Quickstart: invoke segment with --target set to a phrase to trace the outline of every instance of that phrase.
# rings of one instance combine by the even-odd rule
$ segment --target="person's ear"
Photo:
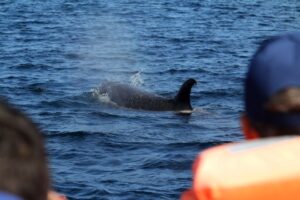
[[[248,118],[245,114],[241,116],[241,125],[244,136],[247,140],[250,140],[259,138],[259,134],[258,133],[251,125],[249,118]]]

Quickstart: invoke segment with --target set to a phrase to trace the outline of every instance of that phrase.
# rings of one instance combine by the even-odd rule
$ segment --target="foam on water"
[[[141,71],[138,71],[138,72],[134,74],[131,76],[130,77],[130,84],[137,87],[142,85],[144,84],[144,80],[142,78]]]
[[[91,89],[91,91],[92,97],[97,99],[97,101],[101,102],[101,103],[110,105],[111,106],[117,106],[117,104],[112,101],[111,100],[108,94],[109,93],[105,93],[101,92],[100,88],[93,88],[95,89]]]

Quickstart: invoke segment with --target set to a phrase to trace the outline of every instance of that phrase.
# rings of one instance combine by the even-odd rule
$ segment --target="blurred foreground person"
[[[44,146],[41,133],[39,131],[36,126],[31,120],[18,110],[13,108],[2,101],[0,101],[0,200],[51,200],[66,199],[65,197],[54,192],[48,192],[50,187],[49,175]]]
[[[278,199],[291,200],[300,199],[300,163],[299,159],[300,151],[300,137],[295,137],[300,135],[300,33],[291,33],[283,35],[272,37],[262,42],[259,48],[251,60],[245,83],[245,113],[241,119],[242,128],[245,138],[252,141],[217,146],[204,151],[200,154],[193,167],[194,178],[192,188],[181,195],[181,200],[249,200],[257,199],[261,200],[265,199],[280,200]]]

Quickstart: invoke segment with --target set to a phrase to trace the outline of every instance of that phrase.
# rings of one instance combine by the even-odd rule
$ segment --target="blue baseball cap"
[[[271,114],[264,109],[265,105],[272,96],[285,89],[292,87],[300,87],[300,32],[295,33],[290,33],[272,37],[263,41],[257,51],[252,58],[249,65],[249,70],[246,76],[245,87],[245,109],[248,116],[252,121],[272,124],[284,127],[300,127],[300,114]]]

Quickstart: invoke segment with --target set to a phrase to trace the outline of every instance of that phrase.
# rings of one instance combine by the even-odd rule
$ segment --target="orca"
[[[100,86],[99,90],[100,94],[104,94],[108,96],[111,102],[112,102],[118,106],[133,109],[145,110],[154,111],[177,111],[181,113],[192,113],[193,109],[190,102],[190,96],[191,90],[193,86],[197,82],[192,78],[185,81],[180,88],[177,94],[174,98],[168,98],[145,91],[141,90],[137,88],[126,84],[122,84],[117,82],[105,82]]]

